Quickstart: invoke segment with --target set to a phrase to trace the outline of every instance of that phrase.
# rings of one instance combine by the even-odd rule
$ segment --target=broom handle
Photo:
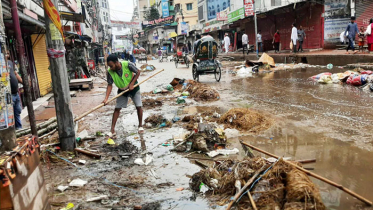
[[[284,160],[287,163],[295,167],[299,170],[302,171],[308,175],[318,179],[331,185],[336,187],[341,190],[347,193],[365,203],[369,206],[372,206],[372,202],[369,200],[346,188],[341,185],[334,182],[330,180],[318,175],[303,168],[299,166],[288,161]],[[257,151],[267,155],[274,158],[278,159],[279,157],[270,153],[260,149],[256,147],[241,141],[241,144],[245,145]]]
[[[103,103],[99,105],[88,111],[84,113],[80,116],[74,119],[74,122],[78,121],[87,115],[91,113],[104,106],[105,106],[105,104]],[[134,84],[134,88],[149,80],[150,79],[163,71],[165,70],[163,69],[162,69],[146,79],[135,85]],[[107,103],[106,104],[110,103],[111,102],[121,96],[125,93],[129,91],[129,89],[127,89],[116,96],[107,101]]]

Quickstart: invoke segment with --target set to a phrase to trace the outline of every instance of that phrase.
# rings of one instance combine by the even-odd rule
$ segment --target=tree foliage
[[[150,21],[152,21],[160,18],[160,15],[158,10],[155,5],[156,4],[152,5],[149,9],[145,11],[145,15],[144,16],[145,20]]]

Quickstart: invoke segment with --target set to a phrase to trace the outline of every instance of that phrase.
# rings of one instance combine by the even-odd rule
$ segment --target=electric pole
[[[257,31],[257,16],[255,6],[255,0],[253,0],[253,4],[254,16],[255,32],[255,37],[256,43],[255,41],[256,45],[256,52],[257,58],[259,58],[259,54],[258,50],[259,52],[258,46]]]
[[[24,43],[22,38],[22,34],[19,21],[17,2],[16,0],[10,0],[12,18],[16,39],[16,44],[20,66],[20,71],[21,69],[22,75],[23,85],[25,93],[25,99],[27,107],[29,119],[31,130],[32,135],[36,136],[37,138],[37,132],[35,120],[35,116],[32,101],[30,83],[31,85],[28,75],[29,75],[27,71],[26,64],[25,50]]]
[[[70,89],[69,88],[67,70],[65,56],[64,43],[61,35],[59,31],[56,27],[52,22],[47,14],[46,9],[45,12],[46,38],[47,40],[47,50],[49,51],[53,50],[58,56],[51,57],[49,52],[48,54],[50,63],[51,74],[57,120],[59,138],[60,140],[61,149],[70,151],[74,150],[76,144],[75,136],[74,123],[72,111],[71,106]],[[55,7],[58,12],[58,0],[51,0]]]

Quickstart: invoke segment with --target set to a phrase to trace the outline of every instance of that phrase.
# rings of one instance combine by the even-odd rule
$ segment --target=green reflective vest
[[[128,61],[123,61],[121,62],[122,66],[122,77],[119,76],[116,71],[114,71],[109,68],[108,71],[111,76],[113,79],[115,85],[119,88],[124,88],[128,86],[132,80],[133,76],[133,72],[128,68]],[[140,89],[138,85],[133,91],[130,91],[130,93],[134,94]],[[135,84],[139,83],[136,80]],[[120,92],[122,91],[117,91]],[[127,95],[126,93],[125,95]]]

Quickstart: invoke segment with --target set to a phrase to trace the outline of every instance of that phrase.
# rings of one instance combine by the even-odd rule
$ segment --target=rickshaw
[[[199,81],[199,75],[214,74],[215,76],[216,81],[219,82],[221,78],[221,64],[216,58],[218,54],[218,45],[216,41],[210,36],[208,36],[201,38],[198,42],[196,48],[196,52],[194,56],[194,61],[192,69],[193,77],[194,80]]]
[[[139,63],[143,61],[145,61],[147,64],[147,60],[146,51],[145,49],[141,47],[140,49],[139,47],[139,55],[137,59]]]
[[[182,64],[186,64],[187,68],[189,68],[190,61],[185,52],[179,52],[181,51],[177,52],[176,56],[174,62],[175,60],[175,65],[177,69],[179,63]]]

